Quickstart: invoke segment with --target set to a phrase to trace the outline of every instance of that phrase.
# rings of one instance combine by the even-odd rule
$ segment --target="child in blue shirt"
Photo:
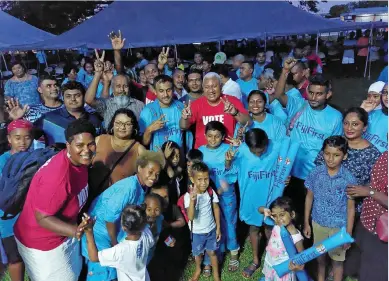
[[[346,139],[341,136],[332,136],[325,140],[322,148],[325,165],[318,166],[311,171],[305,182],[307,190],[304,221],[304,235],[310,239],[313,230],[314,244],[319,243],[336,233],[343,227],[347,227],[347,231],[351,236],[353,228],[355,213],[355,204],[353,199],[348,197],[346,193],[347,186],[357,184],[357,181],[350,171],[345,168],[342,163],[347,157],[348,144]],[[332,263],[334,277],[334,281],[343,281],[343,263],[345,260],[346,250],[351,246],[345,245],[329,252]],[[325,281],[326,265],[326,255],[323,255],[318,258],[318,281]],[[312,215],[312,229],[310,225],[311,213]]]
[[[211,121],[206,125],[205,132],[207,144],[198,148],[204,154],[204,163],[210,168],[210,176],[216,187],[219,198],[219,202],[221,210],[221,224],[223,236],[223,242],[221,245],[221,251],[225,251],[225,244],[231,252],[231,256],[228,268],[232,272],[237,270],[239,267],[238,255],[239,247],[236,234],[237,214],[237,201],[233,182],[229,184],[228,179],[230,172],[225,169],[225,156],[230,147],[229,145],[223,142],[226,135],[226,128],[220,121]],[[210,263],[206,254],[204,261],[205,266],[204,271],[209,267]]]

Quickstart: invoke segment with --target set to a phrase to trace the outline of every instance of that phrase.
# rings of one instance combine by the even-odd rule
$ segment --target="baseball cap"
[[[381,94],[383,89],[385,85],[385,83],[381,81],[377,81],[370,85],[369,90],[368,88],[368,92],[375,92]]]
[[[223,52],[218,52],[217,54],[216,52],[214,59],[214,64],[213,62],[214,66],[216,64],[224,64],[227,59],[226,54]]]

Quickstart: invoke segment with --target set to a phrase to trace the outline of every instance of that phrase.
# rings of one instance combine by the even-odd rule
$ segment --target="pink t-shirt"
[[[195,124],[196,128],[195,141],[195,149],[203,145],[206,145],[205,131],[205,127],[208,122],[213,121],[218,121],[224,124],[226,128],[227,132],[227,137],[233,137],[234,132],[237,121],[233,116],[224,112],[224,104],[222,101],[216,106],[211,106],[208,102],[206,97],[202,96],[190,104],[192,115],[190,119],[190,124]],[[247,112],[242,103],[236,98],[231,96],[225,95],[221,95],[222,98],[225,98],[229,101],[242,113],[247,114]]]
[[[369,44],[369,38],[365,37],[360,37],[357,42],[357,46],[364,46]],[[362,56],[366,57],[368,53],[368,48],[363,48],[359,49],[359,50],[357,54],[358,56]]]
[[[44,251],[52,250],[62,244],[68,238],[57,234],[42,227],[37,223],[34,212],[38,211],[43,214],[55,216],[66,222],[76,224],[78,215],[85,203],[88,197],[88,171],[86,166],[75,166],[71,163],[66,154],[66,150],[63,150],[44,164],[38,171],[33,178],[26,199],[24,207],[14,227],[14,233],[16,238],[26,247]]]

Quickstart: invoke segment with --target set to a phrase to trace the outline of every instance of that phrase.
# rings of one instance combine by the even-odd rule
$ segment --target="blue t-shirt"
[[[256,79],[260,79],[259,78],[264,70],[264,69],[267,64],[266,61],[263,65],[259,65],[258,61],[256,64],[255,62],[254,69],[253,77],[255,77]]]
[[[257,79],[253,78],[251,80],[247,81],[243,81],[242,79],[238,79],[236,82],[239,84],[242,94],[242,102],[247,110],[248,106],[247,98],[249,94],[252,90],[258,90],[258,88]]]
[[[125,233],[121,227],[120,219],[122,211],[127,204],[135,205],[139,205],[144,202],[145,192],[138,179],[137,175],[135,175],[121,180],[115,183],[106,190],[94,200],[89,210],[91,217],[96,217],[96,221],[93,230],[96,242],[96,245],[99,251],[111,247],[110,238],[107,231],[106,222],[114,223],[116,225],[117,237],[118,242],[125,237]],[[82,243],[82,252],[85,257],[88,257],[86,241],[85,236],[83,236]]]
[[[230,146],[226,143],[222,143],[218,148],[212,149],[209,148],[205,145],[199,147],[198,149],[202,152],[204,157],[203,161],[209,168],[210,172],[210,176],[216,187],[219,190],[221,180],[225,181],[230,184],[228,190],[224,191],[219,198],[220,201],[224,197],[234,197],[235,195],[234,185],[233,184],[236,180],[236,176],[232,170],[226,170],[225,165],[225,153],[229,150]]]
[[[348,185],[353,185],[357,184],[357,180],[348,169],[342,166],[337,174],[333,176],[329,175],[326,165],[320,165],[322,166],[315,167],[307,177],[305,183],[306,188],[313,192],[312,219],[315,222],[324,227],[337,228],[345,227],[347,224],[347,197],[346,190]]]
[[[239,186],[240,194],[240,202],[239,213],[240,219],[249,225],[262,226],[264,216],[258,212],[258,208],[267,204],[269,193],[275,181],[276,173],[276,168],[280,149],[284,142],[278,142],[270,141],[266,152],[259,157],[250,152],[248,146],[244,143],[240,146],[234,159],[232,169],[235,171]]]
[[[158,232],[153,234],[154,240],[154,245],[149,251],[147,260],[147,264],[149,264],[154,255],[155,250],[157,246],[157,242],[161,233],[163,225],[164,217],[165,216],[161,215],[157,217],[155,222],[157,231]]]
[[[339,111],[328,105],[322,110],[316,110],[312,109],[308,102],[301,98],[288,97],[288,101],[286,109],[288,116],[288,125],[298,112],[302,111],[302,113],[295,122],[294,127],[290,134],[291,140],[300,143],[300,147],[297,154],[292,170],[292,175],[298,178],[305,180],[310,171],[314,168],[314,160],[321,149],[324,141],[327,138],[334,135],[342,135],[343,130],[342,121],[342,115]]]
[[[81,67],[78,72],[77,75],[77,81],[80,81],[78,82],[83,83],[85,79],[86,72],[84,68],[82,67]]]
[[[364,135],[364,138],[369,141],[382,153],[388,150],[388,116],[383,113],[382,110],[375,110],[369,113],[369,118],[367,130]]]
[[[172,77],[173,71],[174,70],[170,70],[168,66],[166,64],[164,67],[164,74],[170,77]]]
[[[388,66],[386,66],[382,71],[379,76],[377,80],[377,81],[381,81],[386,83],[387,85],[388,81]]]
[[[271,104],[267,104],[267,107],[272,114],[280,119],[281,119],[281,121],[287,125],[288,125],[287,122],[288,118],[286,110],[277,99],[274,99]],[[292,88],[285,93],[288,97],[302,98],[300,91],[296,88]],[[266,92],[267,100],[269,100],[268,95]]]
[[[271,114],[267,113],[265,119],[260,123],[257,121],[253,120],[252,124],[251,125],[246,127],[246,131],[250,130],[251,129],[257,128],[261,129],[265,131],[269,139],[278,140],[286,136],[286,128],[282,121],[278,118]],[[239,128],[244,127],[239,123],[237,123],[234,134],[234,137],[236,137],[238,132]]]
[[[146,105],[141,112],[139,120],[140,132],[143,134],[147,128],[155,121],[159,119],[161,115],[165,115],[164,121],[166,120],[165,126],[161,129],[153,133],[150,144],[150,150],[157,151],[168,140],[176,142],[181,148],[183,144],[184,131],[182,131],[179,125],[179,121],[181,117],[181,113],[184,107],[183,103],[176,100],[173,100],[170,106],[166,108],[161,107],[158,100],[153,102]],[[193,136],[189,130],[186,134],[187,146],[191,148],[193,141]]]
[[[4,220],[0,219],[0,238],[6,238],[14,235],[13,227],[19,215],[18,214],[15,218],[7,220]],[[0,177],[3,169],[11,155],[10,151],[6,152],[0,156]],[[1,210],[0,210],[0,216],[1,218],[4,214],[5,213]]]
[[[46,62],[46,53],[45,55],[44,51],[38,51],[36,54],[36,58],[37,58],[40,64],[45,64]]]
[[[22,106],[27,105],[31,106],[37,104],[41,103],[39,94],[37,90],[38,86],[38,78],[32,75],[30,80],[19,82],[20,81],[15,81],[11,79],[6,82],[4,88],[4,96],[11,98],[18,99],[18,100]]]

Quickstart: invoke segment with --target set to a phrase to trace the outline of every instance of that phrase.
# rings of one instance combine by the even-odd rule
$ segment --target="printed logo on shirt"
[[[369,141],[374,145],[377,147],[388,148],[388,143],[382,140],[381,140],[379,136],[375,134],[371,134],[366,132],[364,135],[364,138]]]
[[[270,172],[268,171],[248,171],[248,177],[253,180],[256,181],[264,179],[268,179],[272,177],[276,176],[276,172],[275,170]]]
[[[223,175],[224,169],[222,169],[212,168],[210,171],[210,175],[213,176],[218,176]]]
[[[78,197],[79,209],[81,210],[85,204],[87,200],[88,196],[88,185],[85,185],[87,186],[83,188],[77,196]]]
[[[204,126],[211,121],[218,121],[224,124],[224,116],[223,114],[221,115],[205,116],[202,117]]]
[[[302,132],[300,133],[311,135],[312,137],[316,137],[317,139],[324,140],[324,134],[323,134],[319,132],[313,127],[305,125],[302,123],[298,121],[297,120],[295,127],[295,129],[298,129]]]
[[[141,240],[138,246],[136,251],[137,259],[141,259],[143,254],[143,240]]]

